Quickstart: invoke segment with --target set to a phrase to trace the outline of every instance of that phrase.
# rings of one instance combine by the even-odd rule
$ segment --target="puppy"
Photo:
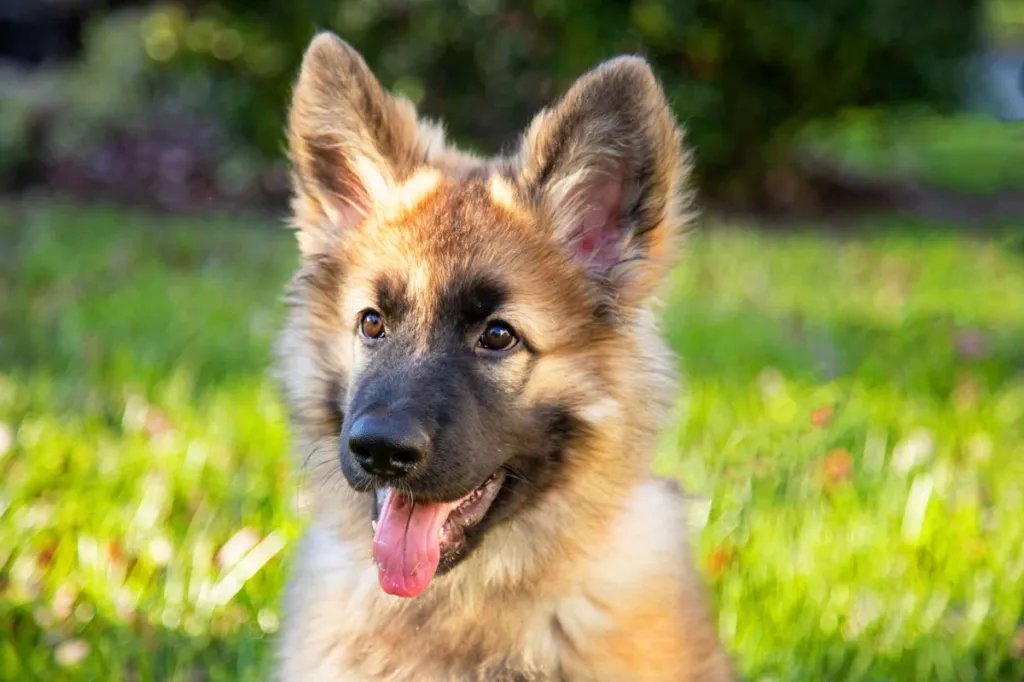
[[[673,263],[673,240],[688,217],[684,186],[688,169],[680,131],[653,72],[641,57],[616,57],[582,76],[556,104],[536,115],[513,155],[482,159],[447,146],[441,126],[419,118],[410,102],[388,95],[357,52],[332,34],[320,34],[306,52],[290,110],[289,140],[294,182],[293,210],[302,262],[289,287],[289,315],[278,344],[280,372],[305,479],[310,483],[313,519],[301,545],[286,596],[277,676],[285,681],[726,680],[733,679],[687,548],[679,493],[649,470],[653,445],[676,394],[673,357],[660,337],[654,309],[659,286]]]

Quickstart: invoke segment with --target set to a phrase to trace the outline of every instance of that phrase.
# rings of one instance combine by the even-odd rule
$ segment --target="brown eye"
[[[498,322],[494,322],[489,324],[479,339],[479,344],[482,349],[493,351],[506,351],[511,349],[517,344],[518,340],[514,333],[506,324]]]
[[[360,330],[363,336],[369,339],[378,339],[384,336],[385,329],[383,321],[381,317],[377,312],[371,310],[363,313],[360,320]]]

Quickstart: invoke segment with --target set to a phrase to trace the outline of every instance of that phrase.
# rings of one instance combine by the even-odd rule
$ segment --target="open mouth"
[[[385,592],[401,597],[414,597],[423,592],[437,573],[442,561],[448,563],[466,546],[466,531],[479,524],[493,504],[505,479],[505,471],[499,470],[466,496],[451,502],[439,502],[409,499],[393,488],[381,488],[376,491],[373,554],[378,570],[379,583]]]

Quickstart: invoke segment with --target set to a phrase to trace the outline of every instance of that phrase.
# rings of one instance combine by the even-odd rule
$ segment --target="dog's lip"
[[[460,529],[464,530],[479,524],[494,502],[504,482],[505,472],[501,468],[487,479],[464,499],[460,503],[449,515],[441,534],[445,534],[450,525],[453,530]],[[444,544],[442,540],[442,550]]]
[[[451,511],[441,530],[439,541],[442,558],[455,553],[465,544],[465,531],[479,524],[489,511],[504,483],[506,476],[504,469],[498,469],[479,486],[462,498],[458,506]],[[371,527],[375,531],[380,512],[390,491],[388,488],[377,488],[374,492],[374,500]]]

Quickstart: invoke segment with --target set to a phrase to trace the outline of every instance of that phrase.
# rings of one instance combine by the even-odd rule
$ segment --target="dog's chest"
[[[670,506],[660,486],[653,484],[640,491],[614,527],[611,546],[631,548],[630,552],[607,552],[599,562],[578,569],[572,582],[535,588],[517,599],[467,580],[463,588],[429,592],[410,602],[383,594],[369,556],[362,556],[325,527],[312,527],[304,540],[297,569],[290,583],[281,651],[284,679],[340,682],[466,680],[534,680],[538,682],[592,679],[594,661],[602,657],[600,641],[621,627],[614,615],[636,594],[646,594],[647,587],[660,581],[674,585],[674,576],[656,571],[661,566],[680,566],[675,543],[682,531],[676,524],[650,524],[649,519],[663,517]]]
[[[483,604],[476,608],[469,604],[443,602],[418,606],[411,604],[400,612],[387,615],[376,613],[366,620],[366,628],[346,640],[353,656],[351,662],[365,670],[372,679],[415,680],[455,680],[499,682],[559,681],[565,642],[564,635],[554,613],[547,613],[512,602]]]
[[[428,597],[406,602],[381,593],[373,569],[351,555],[342,542],[315,528],[306,536],[300,559],[302,578],[290,582],[286,620],[281,649],[283,678],[339,682],[460,680],[497,682],[560,681],[564,640],[555,609],[524,600],[476,600],[462,596]]]

